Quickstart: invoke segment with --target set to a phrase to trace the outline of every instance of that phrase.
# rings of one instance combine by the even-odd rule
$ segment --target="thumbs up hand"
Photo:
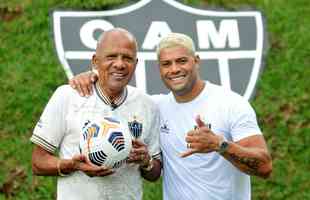
[[[195,120],[197,125],[197,128],[188,132],[186,137],[185,139],[187,143],[187,146],[188,150],[180,154],[181,157],[186,157],[191,155],[195,153],[207,153],[219,150],[219,145],[222,138],[220,136],[213,133],[209,124],[205,124],[201,119],[199,115],[198,115]]]

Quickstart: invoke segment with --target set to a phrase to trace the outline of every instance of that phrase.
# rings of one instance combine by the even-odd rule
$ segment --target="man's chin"
[[[109,86],[111,90],[120,90],[120,91],[122,90],[127,86],[128,82],[126,81],[113,81],[112,83],[110,82]]]
[[[183,85],[177,85],[179,86],[173,85],[175,86],[171,86],[169,87],[172,92],[176,94],[182,94],[185,89]]]

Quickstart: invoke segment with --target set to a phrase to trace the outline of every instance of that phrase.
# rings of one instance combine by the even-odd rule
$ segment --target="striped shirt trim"
[[[96,82],[95,86],[95,90],[100,99],[106,104],[112,107],[114,107],[116,104],[116,107],[118,107],[122,104],[123,104],[126,99],[128,94],[127,87],[125,89],[121,95],[122,96],[120,96],[113,102],[110,101],[108,97],[104,94],[103,90],[101,89],[99,85],[99,81],[97,82]]]
[[[56,151],[57,147],[47,141],[41,137],[37,135],[34,134],[30,139],[30,141],[37,145],[38,145],[44,149],[51,153],[54,153]]]
[[[161,160],[161,152],[158,153],[151,156],[153,157],[151,158]]]

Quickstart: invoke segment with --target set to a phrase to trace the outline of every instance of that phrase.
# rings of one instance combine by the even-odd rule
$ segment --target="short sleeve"
[[[41,116],[34,129],[33,134],[30,139],[30,141],[39,146],[52,153],[58,148],[63,138],[65,131],[65,118],[64,113],[65,115],[66,100],[67,102],[65,87],[61,85],[54,93],[47,104]]]
[[[231,105],[229,119],[230,117],[230,131],[233,141],[238,141],[244,138],[254,135],[262,134],[260,129],[258,125],[256,115],[254,110],[250,104],[247,100],[241,97],[236,99]]]

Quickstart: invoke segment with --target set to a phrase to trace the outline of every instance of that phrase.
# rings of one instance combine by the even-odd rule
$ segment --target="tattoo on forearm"
[[[235,154],[229,154],[231,160],[237,164],[240,164],[244,166],[242,168],[250,174],[255,174],[259,173],[256,171],[259,169],[260,161],[258,159],[254,158],[241,157]]]

